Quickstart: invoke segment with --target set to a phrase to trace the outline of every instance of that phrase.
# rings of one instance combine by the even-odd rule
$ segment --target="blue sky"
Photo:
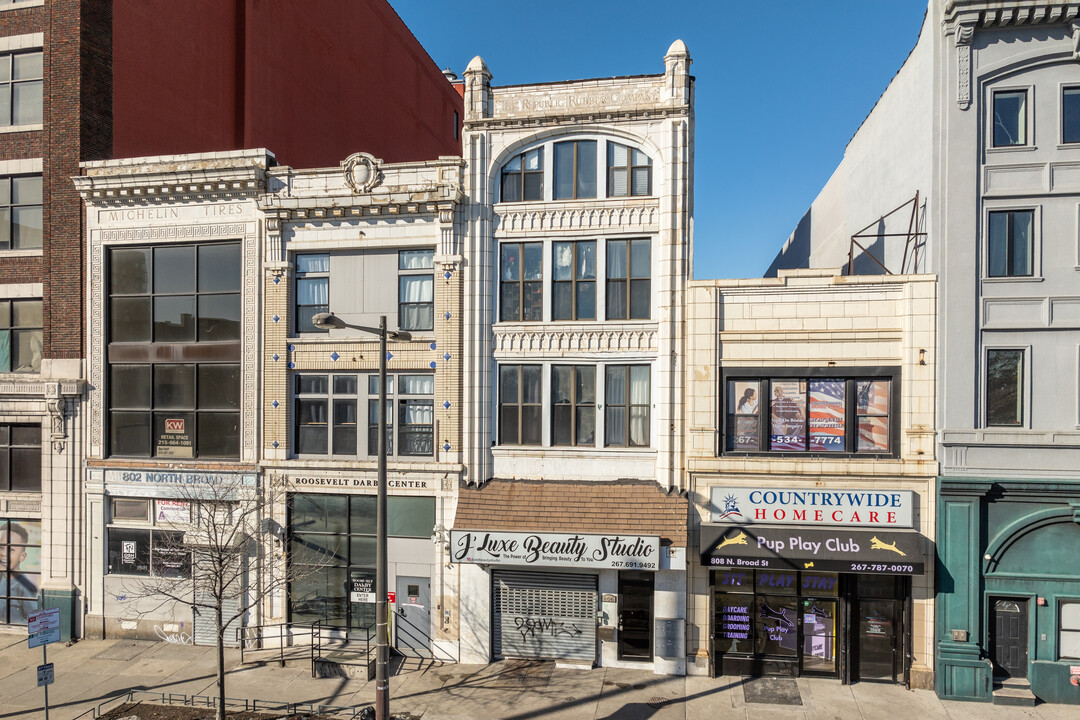
[[[493,84],[502,85],[663,72],[662,56],[677,37],[688,45],[696,79],[695,274],[697,278],[760,277],[841,159],[845,146],[916,42],[926,7],[926,0],[689,0],[668,2],[632,0],[464,0],[389,0],[436,63],[461,75],[472,56],[481,55],[493,74]]]

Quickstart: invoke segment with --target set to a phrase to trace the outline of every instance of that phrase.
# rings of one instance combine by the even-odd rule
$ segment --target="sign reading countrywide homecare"
[[[743,525],[766,524],[794,524],[902,528],[913,528],[913,492],[900,490],[833,490],[818,488],[773,488],[720,486],[711,488],[711,522]]]
[[[658,570],[660,542],[657,536],[612,535],[569,533],[535,533],[463,530],[451,530],[451,562],[493,565],[513,565]]]

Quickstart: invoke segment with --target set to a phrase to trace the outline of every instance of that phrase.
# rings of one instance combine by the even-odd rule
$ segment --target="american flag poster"
[[[842,452],[845,448],[845,391],[846,383],[842,380],[818,380],[810,382],[810,406],[809,410],[810,452]]]

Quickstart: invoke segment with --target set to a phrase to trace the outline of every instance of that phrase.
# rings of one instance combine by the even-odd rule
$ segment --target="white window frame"
[[[1057,137],[1058,149],[1062,149],[1075,148],[1080,146],[1080,140],[1069,142],[1065,141],[1064,134],[1065,117],[1064,94],[1066,90],[1075,90],[1080,91],[1080,83],[1072,81],[1058,83],[1057,108]]]
[[[1074,656],[1062,654],[1062,633],[1075,633],[1080,637],[1080,625],[1074,628],[1067,628],[1063,627],[1063,610],[1065,605],[1076,605],[1080,610],[1080,598],[1070,598],[1058,598],[1058,608],[1055,626],[1056,637],[1057,655],[1057,660],[1070,660],[1068,661],[1080,660],[1080,653]]]
[[[502,203],[502,184],[503,168],[515,158],[538,148],[543,148],[542,191],[540,200],[524,200],[506,201],[513,203],[555,202],[560,203],[583,203],[612,200],[619,201],[657,197],[658,176],[656,171],[661,165],[656,153],[645,147],[640,140],[613,136],[582,133],[574,133],[552,137],[517,148],[507,153],[493,173],[493,193],[496,203]],[[555,198],[555,144],[577,141],[595,141],[597,147],[596,170],[596,193],[594,197],[582,198]],[[608,151],[609,144],[615,144],[644,153],[650,161],[649,195],[611,196],[609,186]]]
[[[1042,267],[1042,226],[1043,206],[1039,204],[1010,204],[986,206],[983,213],[981,239],[979,253],[981,264],[980,276],[983,283],[1043,282]],[[1032,211],[1031,252],[1031,274],[1020,276],[993,276],[989,275],[990,255],[990,217],[992,213],[1019,212]]]
[[[658,377],[654,359],[640,356],[626,357],[613,356],[600,360],[590,357],[568,357],[552,360],[523,357],[519,358],[504,358],[497,361],[495,368],[495,390],[493,394],[492,435],[495,450],[506,449],[529,452],[553,451],[590,452],[646,452],[655,450],[658,442],[657,430],[658,412],[657,400],[658,388]],[[647,366],[649,370],[649,396],[648,445],[606,445],[606,392],[607,370],[608,366]],[[596,411],[594,425],[595,436],[593,445],[554,445],[552,430],[553,401],[552,388],[552,370],[553,366],[591,366],[595,368],[595,397]],[[500,434],[500,410],[501,400],[498,390],[498,382],[501,368],[505,366],[522,366],[539,365],[541,369],[541,443],[532,445],[504,444]],[[629,414],[626,425],[629,433]]]
[[[1031,408],[1032,380],[1033,376],[1032,359],[1032,345],[1005,344],[991,343],[983,346],[980,361],[980,427],[986,430],[997,432],[1030,429],[1032,425]],[[1020,405],[1021,411],[1021,422],[1017,425],[990,425],[989,420],[989,388],[988,384],[989,356],[990,351],[1018,351],[1022,353],[1022,376],[1020,384],[1020,389],[1023,394]]]
[[[988,153],[1000,153],[1005,152],[1028,151],[1036,149],[1035,119],[1035,88],[1033,84],[1018,84],[1014,85],[1002,85],[988,87],[986,91],[986,137],[985,148]],[[1023,144],[998,146],[994,144],[994,132],[995,124],[994,101],[996,95],[1011,92],[1026,92],[1025,103],[1025,110],[1026,136]]]
[[[0,161],[0,176],[10,176],[43,175],[43,162],[42,158],[23,159]],[[0,248],[0,257],[30,257],[43,255],[43,247],[16,249],[6,249]],[[0,128],[1,133],[7,128]],[[37,295],[41,295],[40,290]]]
[[[655,234],[622,233],[617,235],[571,235],[542,237],[509,237],[499,239],[495,256],[496,270],[496,284],[493,313],[493,324],[498,325],[543,323],[556,325],[605,323],[612,324],[637,324],[658,322],[655,316],[658,270],[657,243]],[[607,250],[609,240],[648,240],[650,244],[650,290],[649,297],[650,317],[630,319],[607,319]],[[594,240],[596,269],[595,290],[595,315],[594,319],[554,320],[554,244],[558,242],[577,242]],[[538,242],[541,246],[541,259],[542,307],[540,320],[502,320],[501,261],[503,245],[519,245]]]

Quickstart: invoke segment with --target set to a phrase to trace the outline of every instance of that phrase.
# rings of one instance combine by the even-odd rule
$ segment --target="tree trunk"
[[[225,668],[224,645],[224,632],[222,602],[219,598],[215,607],[216,618],[217,652],[218,657],[217,668],[218,703],[216,716],[217,720],[224,720],[225,716]]]

